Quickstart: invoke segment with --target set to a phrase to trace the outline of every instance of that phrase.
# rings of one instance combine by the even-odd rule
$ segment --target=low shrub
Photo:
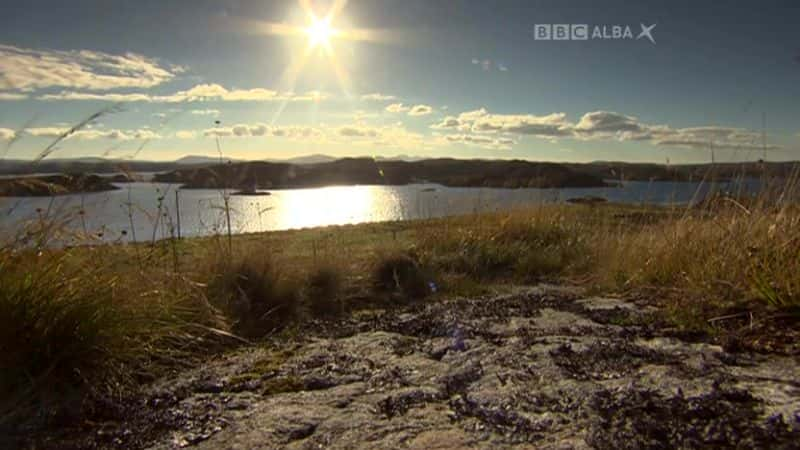
[[[241,256],[229,257],[221,254],[211,267],[211,271],[205,275],[209,298],[223,309],[232,319],[234,332],[247,337],[261,337],[286,325],[297,319],[300,313],[301,292],[299,283],[289,279],[277,268],[269,257],[253,254],[246,254]]]
[[[415,258],[408,254],[400,253],[392,253],[379,256],[375,265],[373,276],[374,288],[378,293],[396,295],[406,299],[422,299],[432,292],[431,284],[433,281],[430,275]]]
[[[327,317],[339,314],[343,312],[343,306],[339,297],[342,286],[342,273],[337,269],[330,266],[318,266],[312,270],[307,279],[304,293],[305,303],[311,316],[316,317]]]

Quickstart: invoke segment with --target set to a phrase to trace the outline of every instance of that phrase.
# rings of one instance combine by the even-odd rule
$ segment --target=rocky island
[[[110,180],[93,174],[63,174],[59,175],[34,176],[4,179],[0,179],[0,197],[36,197],[109,191],[118,189]]]

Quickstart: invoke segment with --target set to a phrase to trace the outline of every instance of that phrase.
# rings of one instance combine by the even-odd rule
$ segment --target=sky
[[[800,159],[800,29],[800,4],[796,1],[611,1],[323,0],[137,0],[31,0],[3,3],[0,19],[0,157],[19,159],[73,157],[172,160],[187,155],[219,155],[240,159],[280,159],[312,154],[388,157],[516,158],[540,161],[618,161],[675,163],[722,161]],[[568,39],[554,40],[557,30],[566,30]]]

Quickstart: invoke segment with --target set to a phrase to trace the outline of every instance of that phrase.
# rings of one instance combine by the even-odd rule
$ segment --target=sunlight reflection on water
[[[230,196],[232,232],[240,233],[383,221],[403,220],[509,209],[591,195],[622,203],[688,203],[698,191],[698,183],[668,182],[627,182],[624,188],[519,189],[451,188],[433,185],[381,186],[341,186],[305,189],[275,190],[266,196]],[[47,198],[0,198],[0,237],[7,238],[20,230],[24,221],[35,221],[42,216],[66,223],[66,228],[92,234],[104,241],[137,241],[165,238],[177,232],[176,185],[148,183],[121,184],[119,190],[101,193]],[[222,193],[215,190],[179,190],[181,233],[184,237],[225,233],[226,223]]]

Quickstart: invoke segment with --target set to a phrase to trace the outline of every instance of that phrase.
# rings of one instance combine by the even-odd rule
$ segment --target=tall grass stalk
[[[228,175],[229,171],[227,166],[224,165],[224,157],[221,148],[219,135],[215,133],[215,141],[219,156],[220,168],[224,173],[222,174],[223,180],[222,196],[224,205],[224,210],[226,222],[228,245],[229,254],[232,254],[232,233],[230,207],[230,196],[228,190]],[[217,120],[214,124],[219,125],[221,121]]]
[[[4,425],[22,416],[30,418],[30,412],[39,411],[36,416],[45,421],[65,408],[81,409],[84,401],[93,398],[117,397],[134,388],[138,381],[154,377],[162,367],[174,366],[197,350],[197,346],[225,340],[226,321],[190,281],[174,275],[160,274],[157,270],[139,271],[118,254],[111,254],[101,248],[94,251],[50,250],[37,253],[16,252],[7,248],[0,250],[0,406],[0,424]],[[118,272],[119,267],[127,267],[130,272]]]

